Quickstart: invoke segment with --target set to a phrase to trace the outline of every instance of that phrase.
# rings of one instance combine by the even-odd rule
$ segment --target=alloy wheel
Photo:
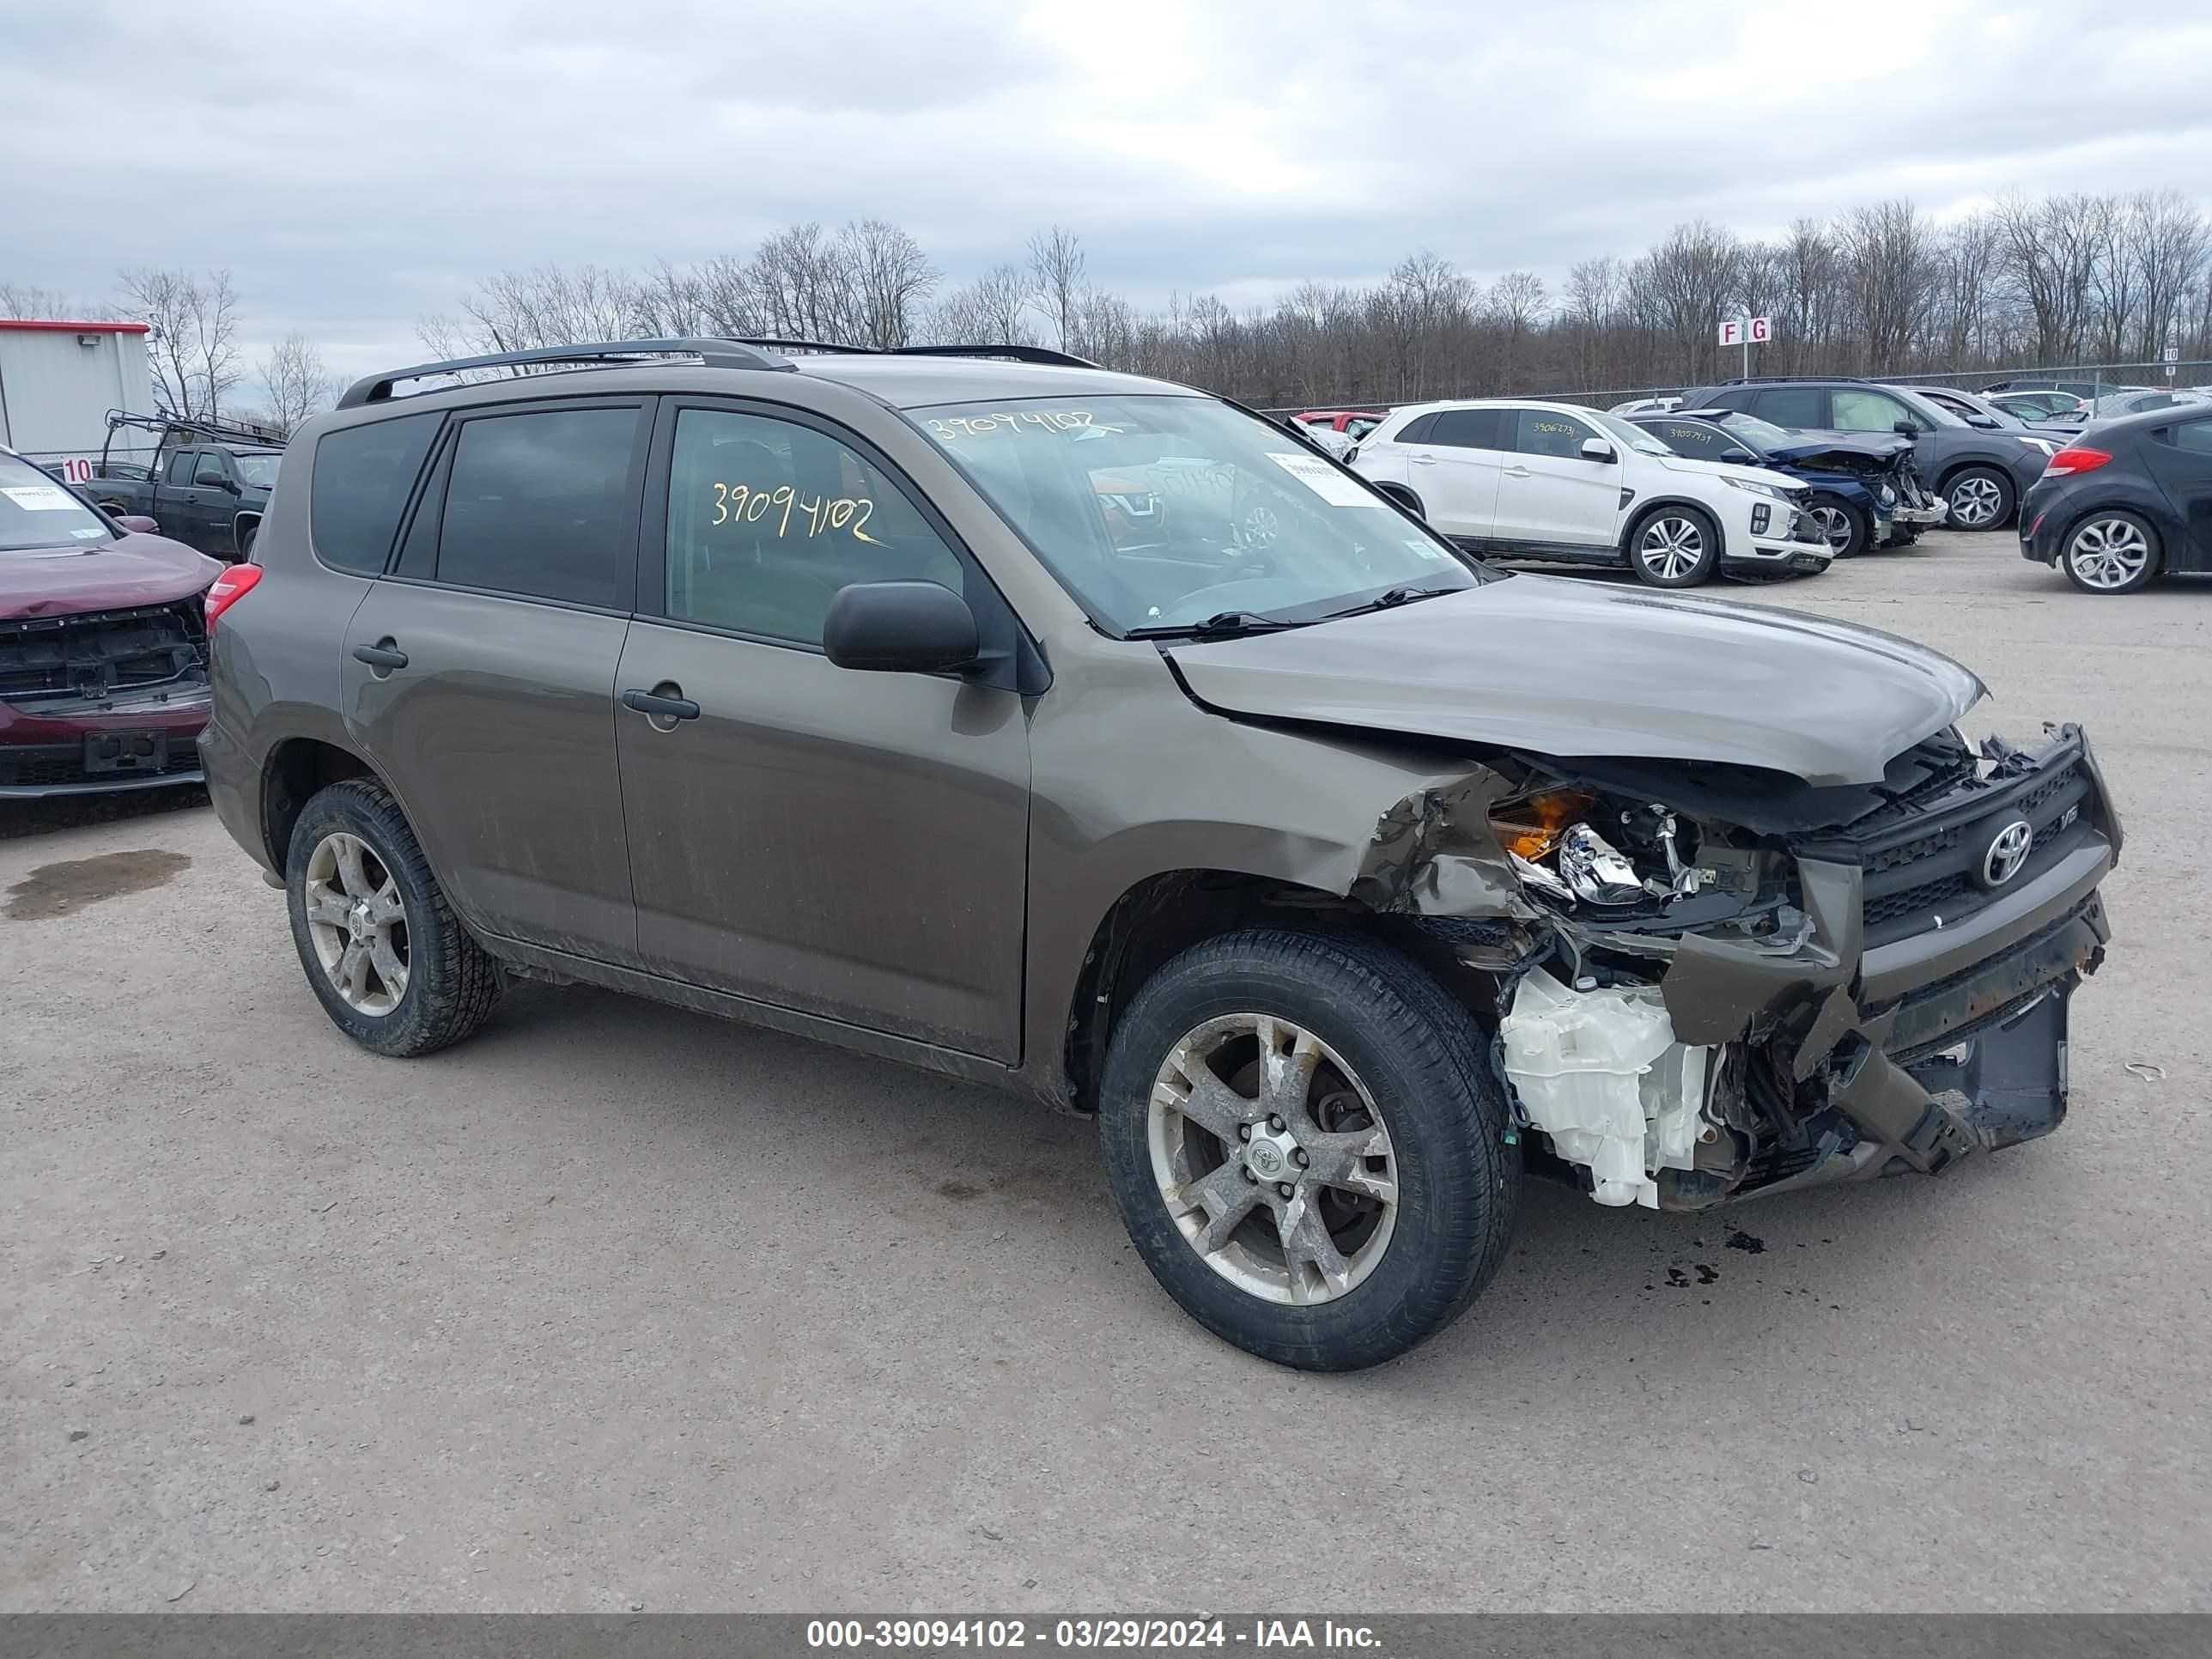
[[[1705,536],[1701,526],[1688,518],[1669,515],[1654,520],[1644,531],[1638,541],[1638,557],[1647,570],[1662,580],[1670,581],[1683,580],[1698,567],[1705,555]]]
[[[392,1014],[405,994],[409,977],[408,928],[405,906],[395,878],[366,841],[341,830],[323,837],[309,858],[303,878],[303,904],[310,938],[319,963],[340,998],[355,1011],[371,1018]]]
[[[1807,516],[1835,555],[1840,556],[1849,547],[1852,536],[1852,527],[1849,516],[1843,508],[1831,505],[1817,504],[1807,508]]]
[[[2153,557],[2148,543],[2138,526],[2128,520],[2115,518],[2092,519],[2076,531],[2068,544],[2067,557],[2070,570],[2085,586],[2108,591],[2124,587],[2140,580]]]
[[[1265,1014],[1237,1013],[1211,1018],[1187,1033],[1172,1048],[1156,1076],[1148,1109],[1147,1133],[1153,1176],[1176,1229],[1210,1268],[1241,1290],[1268,1302],[1301,1306],[1331,1302],[1352,1291],[1373,1273],[1389,1247],[1398,1214],[1398,1169],[1387,1128],[1367,1088],[1326,1042],[1295,1023]]]
[[[1977,475],[1960,481],[1952,490],[1949,499],[1953,520],[1964,528],[1978,529],[1995,524],[2004,512],[2003,489],[1991,477]]]

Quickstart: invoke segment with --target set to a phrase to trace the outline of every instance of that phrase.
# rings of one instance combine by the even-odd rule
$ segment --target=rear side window
[[[1435,422],[1425,441],[1443,447],[1497,451],[1509,447],[1501,438],[1501,427],[1507,412],[1494,409],[1442,410],[1434,416]]]
[[[198,452],[191,450],[180,450],[173,453],[168,465],[166,480],[170,484],[189,486],[192,483]]]
[[[1429,441],[1428,434],[1432,431],[1439,417],[1434,412],[1415,417],[1401,428],[1393,441],[1407,444],[1419,444]]]
[[[1820,387],[1791,386],[1762,389],[1755,394],[1750,409],[1760,417],[1779,427],[1801,428],[1822,427],[1827,423],[1826,393]],[[1729,407],[1741,406],[1729,403]]]
[[[623,562],[635,510],[629,486],[640,415],[635,408],[597,408],[537,412],[470,419],[460,428],[447,481],[435,570],[438,581],[580,605],[614,607],[625,595],[627,572]]]
[[[2212,420],[2202,420],[2181,424],[2172,429],[2172,441],[2176,447],[2197,453],[2212,454]]]
[[[396,528],[421,465],[438,428],[440,416],[428,412],[325,433],[317,441],[311,483],[311,534],[315,553],[325,564],[357,574],[382,574]]]
[[[1747,412],[1752,409],[1755,393],[1748,388],[1737,388],[1718,392],[1702,401],[1704,406]]]

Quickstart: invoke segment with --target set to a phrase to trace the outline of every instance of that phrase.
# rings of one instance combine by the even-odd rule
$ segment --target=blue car
[[[1926,489],[1912,466],[1913,441],[1902,435],[1818,436],[1788,430],[1739,410],[1699,409],[1627,416],[1684,457],[1759,465],[1806,482],[1814,492],[1805,509],[1838,557],[1850,556],[1871,548],[1906,545],[1948,518],[1948,507]]]

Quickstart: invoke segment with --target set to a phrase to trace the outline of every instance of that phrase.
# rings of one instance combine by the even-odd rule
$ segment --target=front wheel
[[[1275,1363],[1314,1370],[1357,1370],[1396,1356],[1446,1327],[1474,1299],[1502,1261],[1517,1200],[1519,1168],[1484,1036],[1468,1011],[1418,965],[1389,949],[1352,936],[1266,930],[1234,933],[1196,946],[1163,967],[1139,994],[1115,1029],[1102,1083],[1099,1128],[1104,1167],[1133,1243],[1157,1279],[1194,1319],[1228,1341]]]
[[[501,988],[499,969],[456,918],[396,801],[379,784],[358,778],[331,785],[308,800],[293,830],[285,865],[288,906],[295,945],[311,988],[332,1022],[356,1042],[380,1054],[404,1058],[428,1054],[469,1036],[489,1018]]]
[[[2130,512],[2108,510],[2092,514],[2074,528],[2064,542],[2060,562],[2069,580],[2078,589],[2093,593],[2112,594],[2133,592],[2148,584],[2160,562],[2158,535],[2148,521]]]
[[[1701,584],[1711,578],[1720,557],[1720,534],[1712,520],[1696,509],[1670,506],[1655,509],[1637,523],[1629,538],[1631,563],[1638,576],[1648,584],[1664,588],[1686,588]]]
[[[2013,481],[1994,468],[1973,465],[1962,471],[1951,480],[1945,493],[1949,509],[1948,525],[1965,531],[1986,531],[1999,528],[2011,518],[2015,505]]]
[[[1806,508],[1807,516],[1828,546],[1832,558],[1852,557],[1864,551],[1871,541],[1872,526],[1868,515],[1856,506],[1833,496],[1818,496]]]

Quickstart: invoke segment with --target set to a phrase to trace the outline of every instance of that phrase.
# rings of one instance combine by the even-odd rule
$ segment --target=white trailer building
[[[112,408],[148,415],[155,410],[147,357],[147,325],[133,322],[0,319],[0,441],[44,467],[59,467],[65,476],[88,480],[107,434],[106,415]]]

